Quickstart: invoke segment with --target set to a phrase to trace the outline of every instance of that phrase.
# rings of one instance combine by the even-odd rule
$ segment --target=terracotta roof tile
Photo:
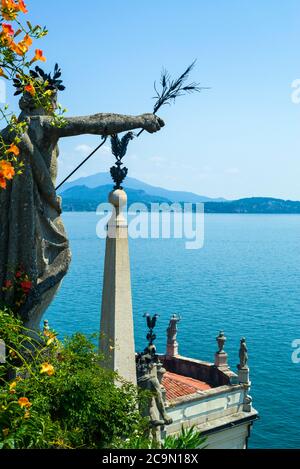
[[[211,388],[211,386],[205,382],[201,381],[188,377],[169,372],[165,372],[162,383],[166,390],[166,398],[170,401],[176,398],[196,393],[198,391],[203,391]]]

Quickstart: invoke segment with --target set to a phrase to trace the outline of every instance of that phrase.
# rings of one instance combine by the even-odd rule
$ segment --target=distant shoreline
[[[206,216],[207,215],[277,215],[275,216],[282,215],[290,215],[299,216],[300,212],[298,213],[293,212],[289,213],[290,212],[271,212],[273,213],[267,212],[217,212],[204,212]],[[96,215],[96,210],[70,210],[64,209],[62,214],[69,213],[79,213],[77,214],[84,213],[95,213]],[[134,214],[134,212],[127,212],[130,214]]]
[[[183,204],[193,204],[193,208],[198,204],[203,204],[205,213],[250,214],[300,214],[300,201],[285,200],[272,197],[256,197],[244,198],[236,200],[214,199],[187,192],[177,192],[151,186],[140,181],[128,178],[132,187],[125,187],[128,198],[128,207],[134,203],[143,204],[148,211],[152,204],[165,204],[169,206],[173,204],[180,204],[183,208]],[[112,184],[106,184],[109,175],[100,173],[91,179],[91,177],[84,180],[79,180],[72,183],[66,184],[66,189],[61,193],[64,212],[91,212],[96,211],[99,204],[107,202],[109,192],[112,190]],[[105,184],[97,185],[101,180]]]

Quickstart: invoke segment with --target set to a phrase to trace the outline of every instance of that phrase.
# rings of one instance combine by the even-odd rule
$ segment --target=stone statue
[[[174,313],[170,319],[169,324],[169,325],[167,329],[167,343],[169,344],[173,344],[175,341],[176,343],[178,329],[177,326],[177,325],[180,321],[182,319],[175,314]]]
[[[149,416],[151,425],[154,427],[171,424],[172,420],[166,412],[161,386],[158,376],[159,361],[156,353],[156,349],[154,345],[149,345],[143,353],[139,354],[137,362],[137,384],[143,389],[151,392],[152,396],[149,400],[148,405],[144,412],[145,415]]]
[[[178,322],[182,319],[175,314],[173,314],[169,322],[169,325],[167,329],[167,345],[166,356],[169,357],[174,357],[178,355],[178,347],[177,336],[178,330],[177,326]]]
[[[5,190],[0,190],[0,302],[10,306],[15,305],[16,289],[14,285],[8,289],[1,288],[15,277],[16,272],[20,269],[25,272],[31,282],[32,286],[18,312],[27,327],[37,330],[43,314],[53,299],[68,269],[71,259],[68,240],[61,217],[61,198],[56,195],[55,189],[57,172],[58,142],[60,138],[85,134],[108,135],[140,128],[152,133],[158,131],[164,124],[161,119],[152,114],[145,114],[137,116],[128,116],[116,114],[98,114],[87,116],[66,118],[66,125],[62,127],[52,127],[52,117],[42,109],[36,109],[31,94],[25,93],[20,100],[21,113],[19,119],[28,123],[28,130],[24,133],[20,145],[21,157],[25,164],[23,174],[14,178]],[[1,132],[3,139],[10,143],[11,135],[8,127]],[[56,105],[56,96],[52,103]]]
[[[240,363],[238,367],[239,369],[243,369],[248,368],[247,361],[248,363],[248,351],[245,338],[242,338],[240,342],[240,348],[239,353]]]
[[[226,340],[226,338],[223,331],[220,331],[219,335],[216,338],[217,343],[218,345],[218,349],[219,349],[217,353],[220,354],[225,353],[224,351],[224,347]]]

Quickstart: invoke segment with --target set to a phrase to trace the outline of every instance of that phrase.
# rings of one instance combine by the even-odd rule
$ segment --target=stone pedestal
[[[238,375],[239,383],[244,384],[250,384],[249,373],[249,369],[248,367],[240,368],[238,366]]]
[[[248,393],[250,389],[251,385],[249,374],[249,370],[248,366],[240,367],[242,366],[238,365],[238,377],[239,383],[243,385],[244,389],[243,412],[251,412],[252,410],[252,398]]]
[[[251,412],[252,410],[252,397],[250,395],[246,394],[245,395],[243,403],[243,411],[246,412]]]
[[[167,343],[167,348],[166,355],[169,357],[174,357],[178,355],[178,343],[179,342],[175,341],[171,343]]]
[[[135,345],[134,340],[131,285],[129,253],[128,244],[128,229],[127,224],[122,212],[123,207],[127,205],[127,195],[123,190],[118,189],[111,192],[109,196],[109,201],[113,206],[115,210],[108,224],[108,228],[106,244],[104,273],[102,302],[101,323],[100,351],[105,357],[104,363],[107,368],[118,372],[121,377],[136,385]]]
[[[215,355],[215,363],[214,361],[215,366],[221,369],[225,369],[224,370],[229,368],[228,363],[228,354],[225,352],[217,352]]]

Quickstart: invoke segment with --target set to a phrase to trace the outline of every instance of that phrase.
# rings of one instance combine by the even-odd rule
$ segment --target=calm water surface
[[[226,347],[231,367],[234,371],[238,360],[239,338],[246,335],[249,352],[249,361],[252,385],[251,393],[254,406],[260,413],[260,421],[254,425],[249,447],[264,448],[300,448],[300,408],[298,395],[300,387],[300,364],[292,364],[292,341],[300,337],[300,215],[224,215],[214,214],[205,216],[205,243],[202,250],[186,250],[184,240],[173,239],[163,240],[131,240],[130,245],[136,342],[137,350],[145,347],[145,326],[143,316],[145,312],[160,314],[157,330],[157,343],[159,351],[164,351],[166,329],[170,315],[176,311],[183,317],[178,338],[181,354],[213,362],[216,346],[215,337],[220,329],[224,329],[227,337]],[[72,266],[56,299],[47,313],[51,326],[62,335],[79,331],[91,333],[99,330],[104,254],[104,241],[96,237],[96,225],[99,219],[95,213],[65,213],[64,219],[71,242],[73,257]]]

